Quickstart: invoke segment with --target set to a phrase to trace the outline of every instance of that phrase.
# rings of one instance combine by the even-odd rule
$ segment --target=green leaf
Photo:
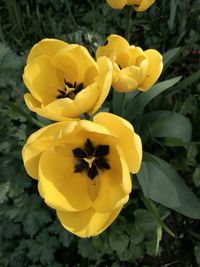
[[[167,138],[174,138],[180,140],[184,142],[188,142],[191,140],[192,132],[192,126],[190,120],[184,116],[178,113],[169,111],[153,111],[143,115],[141,126],[141,131],[144,138],[145,140],[150,134],[152,137]],[[176,145],[174,142],[174,146]],[[179,143],[178,146],[180,145]]]
[[[110,233],[109,240],[109,241],[111,248],[119,254],[123,253],[127,248],[129,243],[129,238],[127,234],[122,232],[121,231],[120,236],[118,232],[119,231],[113,231]]]
[[[194,183],[196,187],[200,187],[200,167],[199,166],[197,167],[196,168],[193,174],[192,178]]]
[[[194,249],[194,253],[196,258],[197,263],[200,267],[200,246],[196,245]]]
[[[163,58],[164,68],[163,72],[168,68],[170,64],[176,60],[176,59],[180,54],[183,50],[183,48],[179,47],[175,48],[169,50],[163,54]]]
[[[140,197],[143,202],[147,208],[149,212],[153,215],[154,218],[156,223],[160,225],[164,230],[172,236],[174,237],[175,236],[173,232],[167,227],[160,217],[160,216],[155,205],[154,206],[153,202],[147,199],[146,199],[144,195],[140,194]],[[166,218],[169,214],[168,212],[164,217]]]
[[[123,116],[124,112],[125,104],[125,97],[126,97],[125,93],[120,93],[114,90],[113,91],[113,110],[114,114],[121,116]]]
[[[200,78],[200,70],[197,70],[196,72],[192,74],[188,77],[182,80],[178,85],[173,88],[172,87],[169,91],[170,95],[172,93],[180,92],[182,90],[186,89],[195,82],[199,80]]]
[[[136,228],[144,233],[148,233],[152,232],[154,233],[156,228],[156,224],[152,214],[147,210],[145,209],[138,209],[134,211],[135,221]]]
[[[22,60],[22,57],[16,55],[9,47],[2,43],[0,43],[0,85],[1,87],[5,87],[7,85],[11,85],[11,84],[16,82],[16,72],[22,71],[21,70],[21,68],[24,63],[24,60]]]
[[[5,105],[9,107],[26,118],[30,123],[40,128],[44,127],[45,126],[30,115],[28,113],[24,112],[22,108],[16,105],[4,98],[0,96],[0,102],[1,102]]]
[[[92,252],[94,252],[94,247],[90,239],[79,239],[78,242],[78,250],[81,256],[85,258],[90,258],[88,259],[95,260],[96,258],[96,254]]]
[[[157,157],[158,164],[154,162],[150,161],[143,162],[139,173],[137,174],[138,180],[142,188],[145,197],[159,203],[180,213],[191,218],[200,219],[200,201],[189,188],[184,182],[179,175],[173,168],[173,167],[166,162],[158,158]]]
[[[140,94],[135,97],[126,108],[125,113],[125,118],[129,120],[130,121],[134,120],[140,113],[142,113],[147,104],[153,99],[160,94],[165,91],[169,88],[173,86],[177,83],[179,82],[182,77],[183,76],[178,76],[180,77],[173,78],[156,84],[148,91]]]

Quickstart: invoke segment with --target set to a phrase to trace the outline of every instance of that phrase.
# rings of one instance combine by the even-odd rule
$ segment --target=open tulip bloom
[[[23,149],[23,159],[26,170],[30,176],[38,180],[38,187],[40,194],[48,206],[56,209],[57,215],[63,226],[71,232],[81,237],[87,237],[97,235],[107,228],[119,214],[123,206],[128,200],[132,188],[130,172],[137,173],[141,165],[142,153],[142,149],[140,137],[135,133],[131,124],[122,118],[113,114],[102,112],[93,117],[93,121],[84,120],[64,121],[55,123],[45,127],[32,134],[28,139]]]
[[[24,82],[30,93],[25,94],[25,101],[29,109],[48,119],[60,121],[72,118],[78,118],[81,114],[86,112],[90,114],[94,114],[102,104],[106,98],[109,92],[112,80],[112,65],[109,59],[103,56],[96,61],[93,59],[85,47],[75,44],[70,45],[62,41],[54,39],[43,39],[31,49],[27,60],[27,64],[24,71],[23,78]]]
[[[113,34],[108,37],[108,43],[104,46],[98,47],[96,54],[97,58],[104,56],[108,57],[113,63],[113,76],[112,85],[115,90],[119,92],[129,92],[138,89],[142,91],[146,91],[151,88],[153,84],[157,81],[162,71],[163,67],[162,57],[160,53],[156,50],[150,49],[143,51],[140,47],[136,47],[133,45],[129,45],[126,39],[118,35],[113,35]]]
[[[156,0],[106,0],[109,5],[113,8],[116,9],[123,9],[126,5],[129,6],[133,6],[133,8],[137,11],[144,11],[150,7],[155,1]]]

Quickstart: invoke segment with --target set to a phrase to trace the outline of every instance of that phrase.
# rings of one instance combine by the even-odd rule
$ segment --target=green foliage
[[[22,165],[21,149],[28,135],[49,122],[28,112],[23,102],[24,87],[21,80],[26,53],[35,42],[47,36],[86,45],[93,55],[97,46],[105,42],[107,36],[111,33],[124,34],[125,11],[112,10],[103,0],[96,1],[48,0],[29,1],[3,0],[0,4],[0,73],[1,104],[0,109],[0,135],[1,139],[0,154],[0,266],[18,267],[53,266],[57,267],[66,266],[163,266],[179,257],[182,261],[183,249],[180,255],[175,255],[165,243],[159,246],[162,234],[164,242],[169,238],[162,230],[175,235],[177,239],[170,239],[173,245],[177,244],[182,248],[178,235],[182,230],[186,218],[176,214],[165,208],[166,207],[193,218],[200,218],[199,189],[200,182],[199,149],[200,123],[199,96],[200,88],[198,84],[200,77],[198,55],[192,54],[192,50],[198,50],[200,38],[198,33],[199,17],[199,0],[160,0],[146,12],[134,14],[131,27],[130,42],[145,48],[154,47],[164,52],[164,71],[160,81],[145,93],[133,92],[125,96],[115,93],[110,95],[103,108],[122,115],[133,122],[135,129],[143,138],[144,150],[154,154],[144,153],[144,161],[138,179],[133,175],[134,189],[129,202],[118,218],[102,235],[88,239],[78,239],[63,229],[55,216],[55,212],[46,207],[37,192],[37,182],[28,177]],[[191,229],[194,231],[190,251],[196,259],[196,263],[190,258],[188,263],[200,265],[198,230],[193,229],[193,220],[188,219],[185,236]],[[169,222],[174,215],[177,221],[181,218],[181,227],[177,228]],[[171,253],[168,259],[162,260],[166,246]],[[147,261],[152,256],[155,262]],[[146,198],[141,198],[141,190]]]
[[[189,217],[193,218],[200,219],[200,201],[190,190],[175,170],[166,162],[154,156],[156,161],[144,161],[140,170],[137,175],[139,182],[146,197],[155,201],[163,205],[181,213]]]

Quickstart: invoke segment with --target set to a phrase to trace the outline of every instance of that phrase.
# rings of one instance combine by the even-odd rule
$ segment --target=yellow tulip
[[[123,9],[125,5],[132,6],[137,11],[144,11],[150,7],[155,1],[156,0],[106,0],[107,2],[112,8],[117,9]]]
[[[105,56],[111,60],[113,64],[113,78],[112,85],[115,90],[121,92],[129,92],[138,89],[142,91],[146,91],[151,88],[153,84],[157,81],[162,71],[163,67],[162,57],[160,53],[156,50],[150,49],[143,51],[140,47],[136,47],[133,45],[129,45],[126,39],[118,35],[113,35],[113,34],[108,37],[108,43],[104,46],[102,46],[97,49],[96,56],[98,58]]]
[[[93,121],[81,120],[73,120],[58,122],[45,127],[32,134],[28,139],[22,150],[23,161],[27,172],[30,176],[38,180],[38,187],[40,195],[48,206],[55,209],[58,217],[62,225],[69,231],[81,237],[86,237],[98,235],[108,227],[115,219],[129,198],[132,187],[130,173],[137,173],[141,165],[142,153],[142,147],[140,138],[134,131],[133,127],[129,122],[122,118],[112,114],[102,112],[93,117]]]
[[[24,70],[23,79],[26,86],[29,89],[30,93],[25,94],[25,101],[29,109],[46,118],[59,121],[60,120],[67,120],[70,118],[77,118],[83,113],[87,112],[91,115],[97,111],[107,96],[109,92],[112,80],[112,64],[108,58],[104,57],[99,58],[96,62],[91,56],[85,47],[79,45],[73,44],[70,45],[62,41],[54,39],[44,39],[32,47],[27,60],[27,64]]]

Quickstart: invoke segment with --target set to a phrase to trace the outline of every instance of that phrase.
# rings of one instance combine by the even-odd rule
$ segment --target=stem
[[[20,114],[27,119],[27,121],[31,123],[31,124],[36,126],[40,128],[44,127],[45,126],[30,115],[26,113],[20,108],[6,99],[5,99],[0,96],[0,101],[4,104],[11,108],[13,110]]]
[[[153,215],[156,222],[159,223],[160,226],[169,234],[173,237],[175,237],[175,235],[162,220],[159,215],[156,208],[151,200],[149,200],[141,193],[139,193],[139,196],[142,201],[146,207],[149,212]]]
[[[131,20],[132,9],[133,10],[132,6],[128,6],[127,8],[126,23],[125,33],[125,37],[129,43],[130,36],[130,32]]]

